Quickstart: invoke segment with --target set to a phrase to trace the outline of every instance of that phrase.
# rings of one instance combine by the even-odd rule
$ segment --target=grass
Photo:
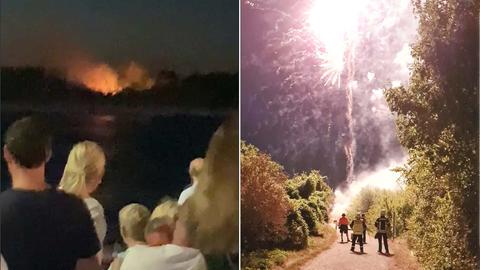
[[[292,270],[296,270],[300,269],[303,265],[315,257],[323,251],[329,248],[336,239],[336,233],[335,229],[330,226],[326,224],[322,224],[318,230],[322,232],[322,236],[309,237],[309,245],[306,249],[297,251],[288,251],[287,255],[288,257],[287,261],[282,265],[275,268],[276,269]]]
[[[320,236],[309,236],[309,244],[306,249],[295,251],[289,251],[277,249],[269,250],[259,250],[243,254],[241,259],[242,269],[246,270],[261,269],[259,270],[278,269],[293,270],[300,269],[300,267],[308,261],[312,259],[324,250],[325,250],[336,240],[336,232],[331,226],[325,225],[320,225],[319,230],[323,234]]]
[[[266,270],[271,269],[277,265],[283,265],[287,259],[287,251],[282,250],[278,249],[273,250],[259,250],[247,253],[248,254],[242,254],[241,262],[242,264],[242,269],[248,270],[259,269]]]

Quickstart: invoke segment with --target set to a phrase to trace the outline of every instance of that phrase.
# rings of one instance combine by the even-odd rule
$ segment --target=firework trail
[[[242,47],[242,125],[245,129],[244,138],[262,148],[292,171],[318,169],[327,175],[332,186],[354,180],[354,176],[398,155],[404,157],[396,136],[393,120],[383,97],[383,89],[408,83],[409,45],[415,38],[416,23],[409,0],[344,0],[334,1],[320,0],[280,1],[266,0],[261,1],[245,1],[242,13],[242,24],[242,35],[246,41]],[[251,30],[254,34],[247,37]]]

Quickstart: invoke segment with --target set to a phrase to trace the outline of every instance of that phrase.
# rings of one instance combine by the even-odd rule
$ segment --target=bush
[[[285,240],[287,232],[286,224],[289,206],[288,197],[284,187],[287,177],[280,165],[271,160],[270,156],[261,152],[253,146],[242,142],[241,147],[241,231],[242,250],[250,250],[262,248],[266,248],[280,244]]]
[[[242,269],[250,269],[252,270],[263,269],[265,270],[270,269],[277,265],[283,265],[287,258],[287,252],[281,250],[276,249],[272,250],[259,250],[248,253],[242,254],[242,259],[241,261],[242,265]]]
[[[329,210],[328,203],[325,198],[326,195],[322,192],[315,191],[311,196],[310,196],[308,204],[316,213],[320,222],[328,222],[328,212]]]
[[[287,219],[287,223],[286,225],[288,232],[288,236],[284,243],[285,248],[290,249],[302,249],[308,247],[308,239],[309,229],[307,224],[300,213],[299,209],[293,207],[289,212]]]

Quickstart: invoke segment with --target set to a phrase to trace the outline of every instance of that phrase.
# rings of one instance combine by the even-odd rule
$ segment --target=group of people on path
[[[33,117],[27,117],[14,122],[6,131],[3,153],[12,181],[12,188],[0,193],[1,246],[1,269],[101,269],[102,255],[102,246],[107,230],[103,206],[91,195],[101,183],[105,170],[106,158],[102,149],[97,143],[90,141],[82,141],[73,146],[69,154],[62,177],[57,188],[50,187],[45,181],[45,166],[52,155],[52,137],[49,129],[45,122]],[[189,171],[193,185],[182,193],[178,202],[172,199],[164,201],[151,212],[147,207],[137,203],[128,204],[119,211],[119,223],[120,233],[128,249],[117,256],[108,269],[114,270],[155,269],[177,269],[206,270],[207,266],[203,254],[203,250],[215,252],[222,251],[226,254],[236,251],[228,248],[238,246],[238,242],[218,238],[214,240],[222,244],[219,248],[198,241],[203,237],[215,235],[216,231],[223,232],[224,237],[239,235],[235,228],[225,228],[226,224],[236,226],[230,219],[235,216],[235,203],[212,210],[207,207],[222,194],[238,193],[238,183],[230,181],[235,179],[234,169],[227,170],[239,165],[227,150],[239,146],[231,145],[235,136],[229,134],[222,125],[213,136],[205,159],[197,158],[191,162]],[[213,211],[224,219],[212,218],[208,221],[195,217],[193,208],[207,216]],[[219,169],[224,174],[218,175],[207,172],[219,165],[218,154],[226,154]],[[220,176],[228,179],[222,179],[223,190],[215,190],[210,182]],[[208,178],[200,187],[196,184],[201,174],[203,178]]]
[[[364,253],[364,248],[362,247],[366,244],[367,228],[367,224],[366,219],[364,214],[357,213],[354,220],[350,223],[344,212],[342,214],[338,221],[339,222],[335,221],[339,229],[341,237],[341,243],[344,243],[343,234],[346,234],[346,243],[350,242],[348,231],[349,231],[349,226],[352,231],[352,240],[351,238],[352,245],[350,250],[355,253],[355,246],[357,242],[360,247],[360,253]],[[384,215],[386,214],[385,210],[381,210],[380,217],[377,218],[374,224],[376,231],[375,238],[378,239],[378,248],[377,252],[383,254],[382,249],[382,242],[385,249],[385,255],[390,255],[388,245],[387,236],[387,232],[389,228],[390,224],[389,219]]]

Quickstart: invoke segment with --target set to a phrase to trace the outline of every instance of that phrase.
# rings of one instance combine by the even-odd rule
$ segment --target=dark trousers
[[[359,241],[360,249],[363,250],[363,239],[362,234],[352,234],[352,249],[356,248],[355,247],[355,243]]]
[[[382,238],[384,243],[386,253],[389,253],[388,243],[387,238],[387,234],[385,233],[379,233],[378,236],[378,251],[381,252],[382,252]]]
[[[363,243],[366,243],[366,230],[364,230],[363,233]]]

